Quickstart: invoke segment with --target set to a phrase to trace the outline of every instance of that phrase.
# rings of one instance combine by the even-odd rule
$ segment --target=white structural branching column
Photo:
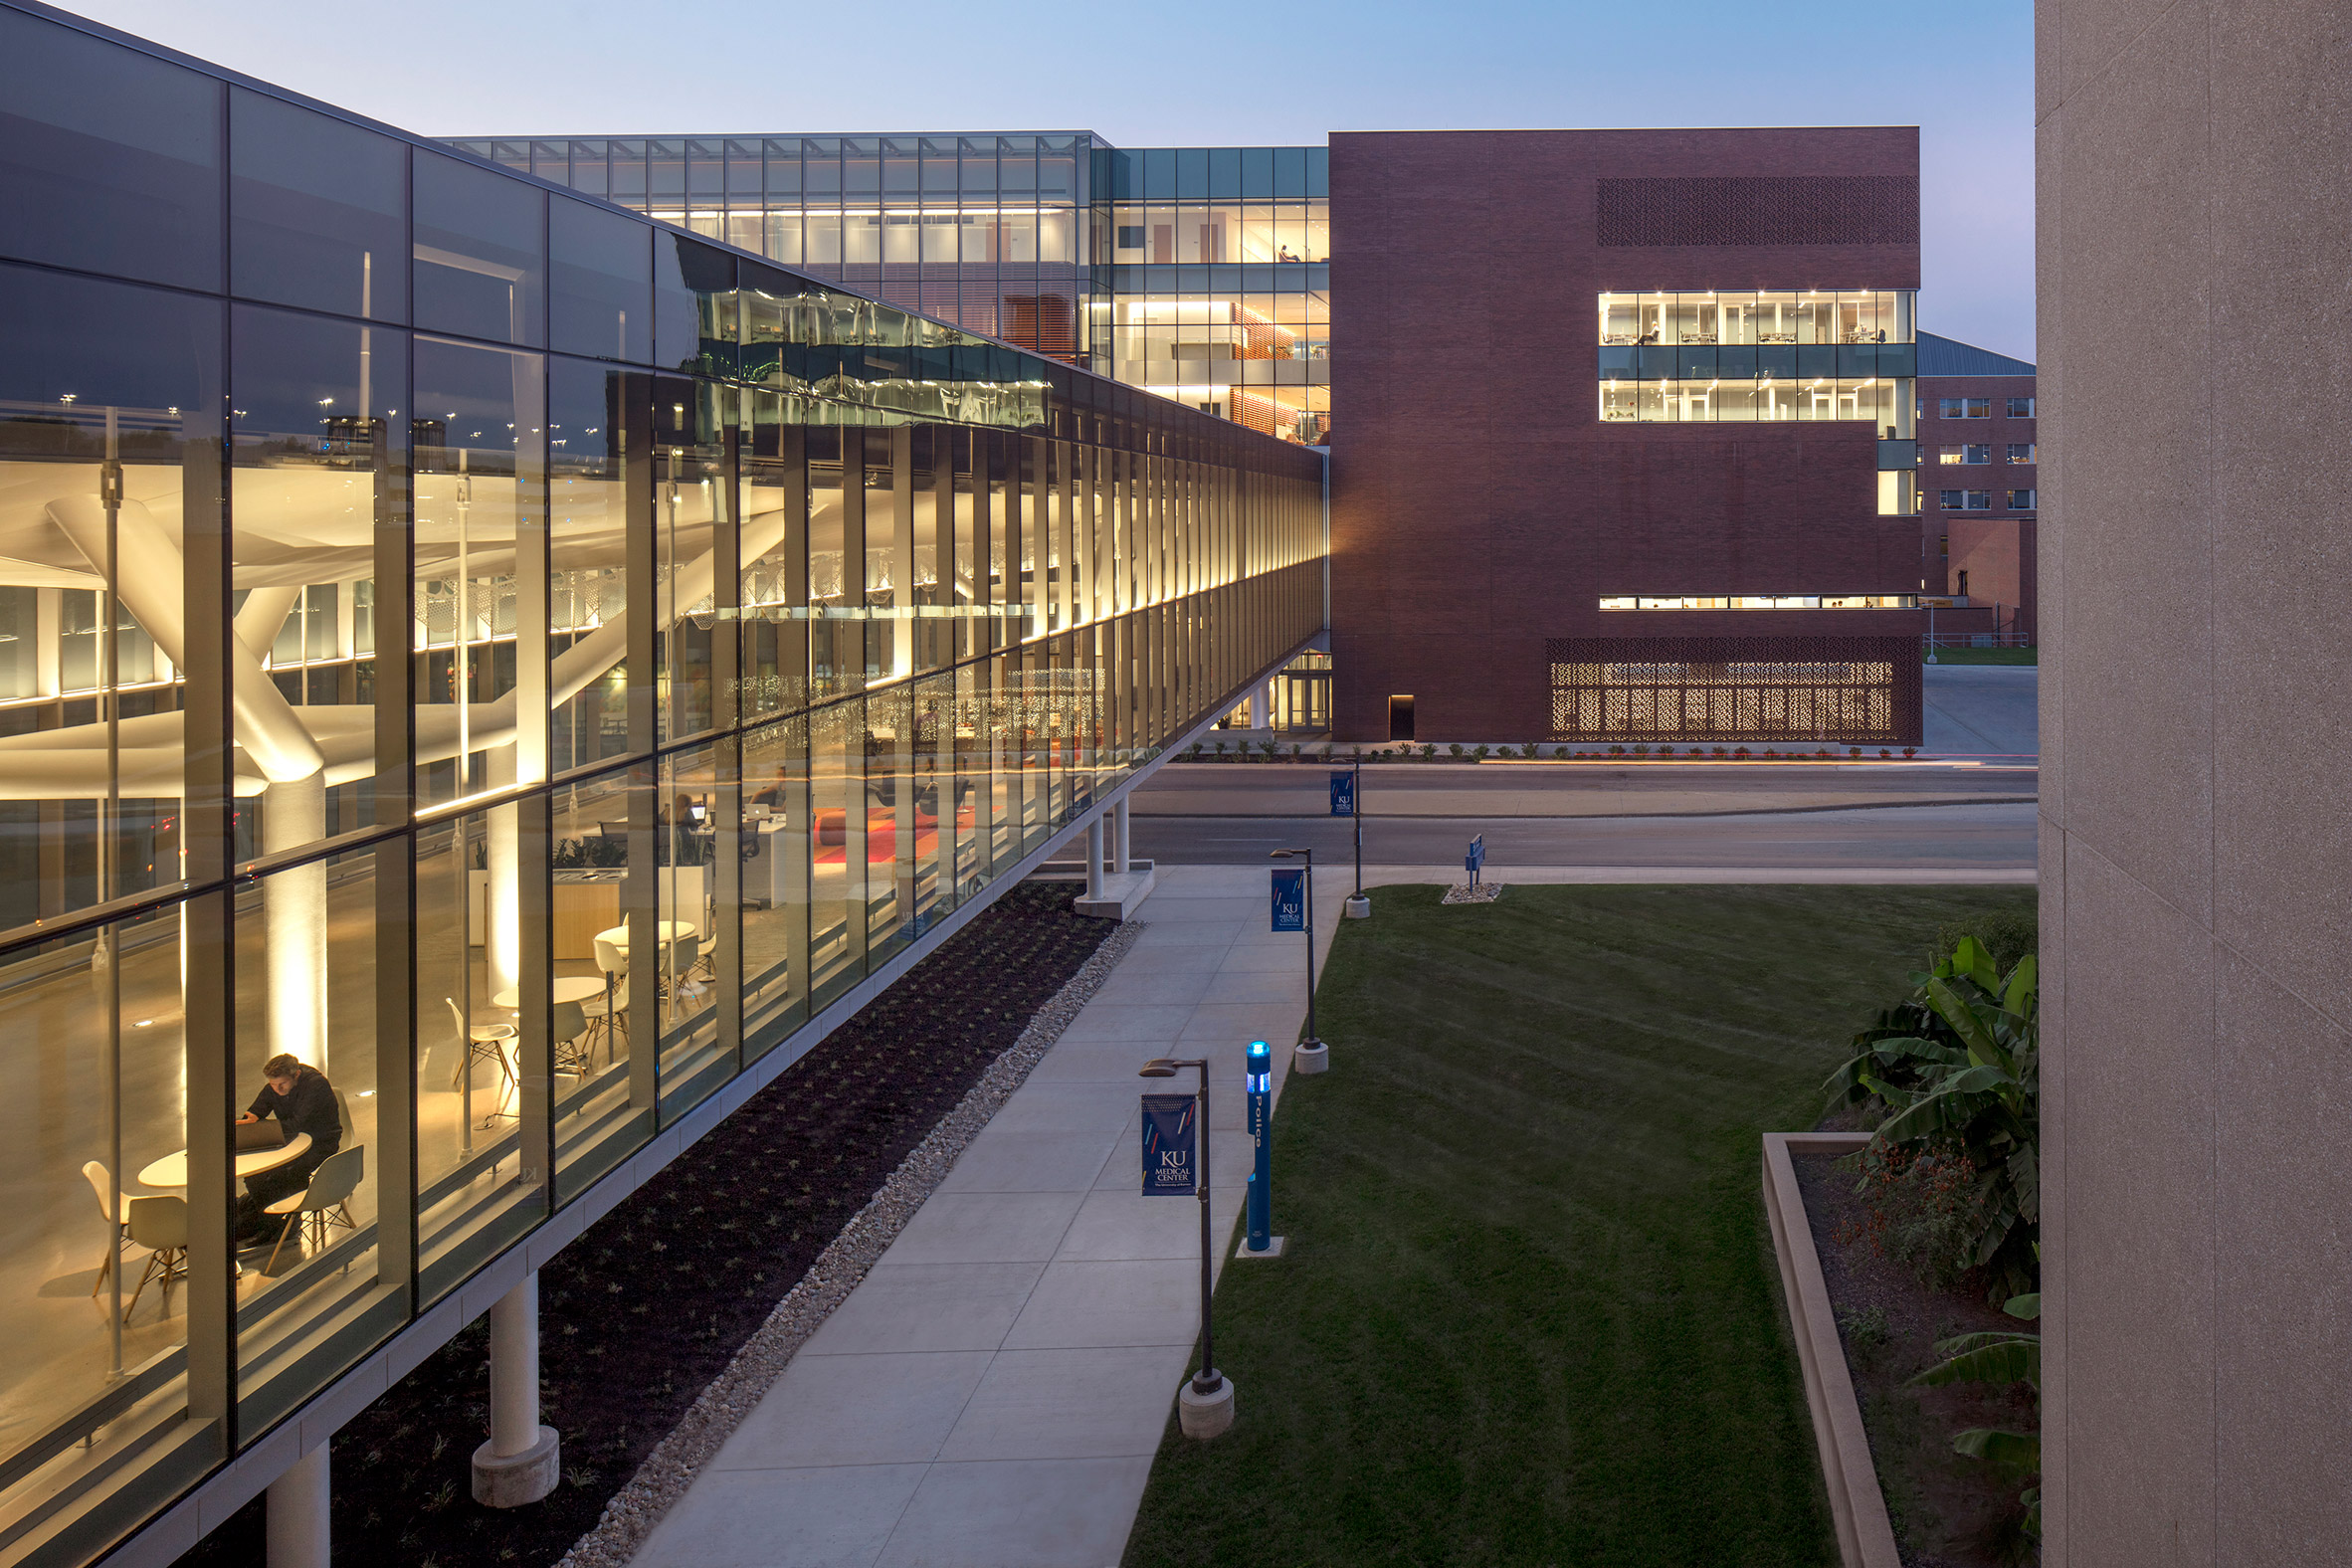
[[[1097,900],[1103,896],[1104,858],[1104,825],[1101,815],[1097,814],[1086,826],[1086,897]]]
[[[1129,797],[1122,793],[1112,806],[1112,873],[1125,876],[1129,871]]]
[[[328,1444],[319,1443],[266,1488],[266,1547],[268,1568],[330,1568],[330,1476]]]
[[[326,864],[320,861],[264,878],[263,899],[267,946],[269,1038],[272,1054],[292,1054],[322,1072],[330,1072],[327,1053],[326,965],[327,957]],[[269,783],[264,790],[262,817],[264,851],[273,854],[314,844],[326,834],[325,775],[323,769],[304,778]]]
[[[472,1463],[473,1494],[478,1502],[494,1507],[519,1507],[547,1496],[557,1481],[560,1459],[557,1433],[539,1423],[538,1385],[539,1377],[537,1276],[533,1271],[495,1302],[490,1309],[490,1438],[475,1452]]]

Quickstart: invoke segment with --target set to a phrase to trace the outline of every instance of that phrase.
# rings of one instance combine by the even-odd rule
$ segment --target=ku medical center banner
[[[1305,928],[1305,871],[1295,868],[1274,869],[1271,874],[1271,932],[1303,932]]]
[[[1197,1192],[1198,1098],[1190,1094],[1148,1093],[1141,1096],[1142,1144],[1142,1195],[1194,1196]]]

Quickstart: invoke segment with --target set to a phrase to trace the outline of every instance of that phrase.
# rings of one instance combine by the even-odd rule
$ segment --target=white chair
[[[517,1038],[517,1032],[512,1025],[500,1023],[476,1023],[469,1028],[465,1016],[453,998],[444,997],[460,1035],[467,1043],[467,1051],[451,1080],[451,1089],[457,1089],[479,1062],[487,1060],[493,1065],[510,1088],[514,1083],[505,1046]]]
[[[668,969],[673,982],[671,1001],[674,1012],[679,1002],[679,992],[698,992],[700,988],[695,972],[701,961],[701,939],[698,933],[687,933],[677,938],[672,944],[668,957]]]
[[[551,1004],[551,1034],[553,1042],[553,1072],[585,1078],[589,1070],[588,1052],[582,1041],[589,1028],[587,1005],[576,1001],[558,1001]],[[599,996],[593,1005],[601,1009],[604,1000]]]
[[[600,1030],[605,1040],[608,1064],[615,1059],[615,1031],[625,1038],[628,1032],[629,961],[626,953],[600,936],[593,940],[595,960],[606,981],[605,995],[582,1004],[592,1027]]]
[[[356,1145],[329,1156],[312,1172],[307,1189],[266,1206],[266,1214],[287,1216],[287,1223],[263,1270],[270,1274],[286,1241],[298,1226],[306,1224],[314,1231],[313,1247],[323,1252],[328,1225],[336,1225],[356,1231],[357,1223],[348,1210],[348,1200],[364,1176],[364,1145]]]
[[[148,1281],[160,1278],[165,1310],[168,1314],[170,1287],[187,1275],[187,1213],[185,1200],[175,1196],[132,1197],[125,1205],[125,1227],[131,1243],[152,1250],[141,1279],[123,1313],[126,1322]]]
[[[113,1267],[120,1246],[127,1234],[126,1229],[115,1213],[113,1184],[106,1166],[101,1162],[94,1160],[85,1163],[82,1171],[96,1192],[102,1219],[114,1228],[109,1248],[103,1256],[92,1293],[94,1299],[103,1286]]]

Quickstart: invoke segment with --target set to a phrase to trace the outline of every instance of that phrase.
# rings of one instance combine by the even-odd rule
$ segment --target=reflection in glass
[[[542,327],[545,237],[545,197],[539,189],[459,160],[418,150],[413,161],[414,196],[415,321],[420,327],[512,344],[537,345],[544,339]]]

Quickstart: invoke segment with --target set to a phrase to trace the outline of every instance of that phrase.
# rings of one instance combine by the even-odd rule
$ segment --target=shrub
[[[1891,1332],[1883,1306],[1872,1306],[1865,1309],[1846,1309],[1837,1314],[1838,1323],[1844,1335],[1850,1353],[1858,1359],[1866,1361],[1885,1348],[1891,1340]]]
[[[1622,744],[1612,744],[1609,748],[1609,754],[1613,757],[1624,757],[1626,749]]]
[[[1863,755],[1862,748],[1859,746],[1849,746],[1849,755],[1853,758],[1859,758]]]
[[[1436,756],[1436,747],[1434,743],[1425,743],[1420,748],[1423,759],[1428,761]]]
[[[1937,1340],[1934,1348],[1948,1358],[1907,1380],[1914,1386],[1936,1386],[1967,1382],[2006,1388],[2022,1381],[2033,1388],[2039,1417],[2042,1342],[2039,1334],[2018,1330],[1987,1330]],[[2005,1429],[1972,1429],[1956,1434],[1952,1447],[1957,1454],[1982,1461],[2012,1477],[2030,1481],[2017,1498],[2023,1507],[2022,1530],[2029,1541],[2040,1541],[2043,1531],[2040,1477],[2042,1463],[2040,1435]],[[2002,1309],[2014,1318],[2030,1322],[2039,1318],[2039,1292],[2025,1292],[2007,1301]]]
[[[1766,759],[1777,759],[1778,753],[1771,748],[1767,748],[1762,755]]]
[[[1651,748],[1646,744],[1637,744],[1632,747],[1632,754],[1638,758],[1646,758]]]
[[[1882,759],[1886,759],[1891,757],[1891,752],[1886,748],[1880,748],[1877,754]]]
[[[2032,905],[1994,910],[1968,919],[1946,923],[1938,928],[1930,963],[1939,965],[1951,960],[1963,938],[1973,938],[1989,955],[1996,970],[2006,974],[2015,968],[2020,960],[2038,953],[2038,909]]]
[[[1742,745],[1734,748],[1733,756],[1738,759],[1746,759],[1751,755],[1749,747]]]
[[[2039,1215],[2038,965],[2027,953],[2003,973],[1978,938],[1963,934],[1929,974],[1915,975],[1917,990],[1855,1037],[1856,1055],[1824,1085],[1835,1103],[1881,1106],[1886,1113],[1860,1159],[1878,1225],[1896,1235],[1924,1275],[1947,1277],[1981,1267],[1993,1277],[1995,1301],[2034,1288]]]
[[[1902,748],[1902,754],[1906,759],[1914,756],[1918,748],[1911,746],[1906,746]]]
[[[1474,748],[1473,757],[1477,760],[1485,760],[1489,754],[1489,747],[1483,743]]]

